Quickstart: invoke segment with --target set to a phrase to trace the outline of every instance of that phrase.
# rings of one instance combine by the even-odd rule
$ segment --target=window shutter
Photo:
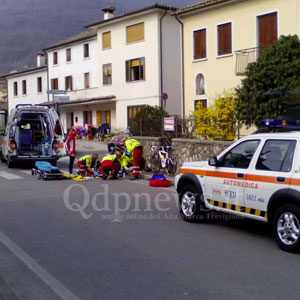
[[[107,33],[103,33],[102,36],[102,43],[103,49],[111,48],[111,32],[105,32]]]
[[[132,60],[131,63],[131,67],[136,67],[140,65],[140,63],[139,59],[135,59],[137,60]]]
[[[201,59],[206,57],[206,29],[201,29],[203,30],[194,31],[194,59]]]
[[[222,55],[231,54],[232,52],[231,30],[231,23],[226,23],[228,24],[219,25],[218,28],[218,55]]]
[[[259,46],[260,50],[272,44],[277,41],[277,12],[261,16],[258,17],[259,29]]]
[[[126,29],[126,33],[127,43],[132,43],[132,42],[144,40],[144,23],[134,25],[130,26],[129,25]]]
[[[106,112],[106,123],[112,124],[111,123],[111,112],[112,111],[108,110]]]
[[[99,127],[102,123],[102,111],[98,111],[96,112],[97,118],[97,127]]]

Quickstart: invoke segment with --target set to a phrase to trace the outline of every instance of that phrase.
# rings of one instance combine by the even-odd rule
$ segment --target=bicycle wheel
[[[153,172],[159,172],[161,167],[160,158],[158,153],[154,153],[151,159],[151,168]]]
[[[168,160],[167,164],[166,171],[169,176],[174,176],[177,170],[177,160],[175,156],[171,155],[170,154]]]

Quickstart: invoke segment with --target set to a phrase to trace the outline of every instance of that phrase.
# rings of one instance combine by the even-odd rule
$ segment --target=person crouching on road
[[[79,168],[79,174],[82,175],[94,175],[98,170],[100,166],[100,162],[98,160],[98,154],[94,153],[93,155],[86,155],[82,157],[78,160],[77,165]]]
[[[141,164],[143,159],[143,148],[139,141],[135,139],[129,138],[125,138],[124,142],[126,149],[125,153],[129,160],[129,161],[133,162],[133,168],[132,175],[134,178],[138,178],[140,175],[141,168]]]
[[[75,158],[76,153],[75,150],[75,138],[78,133],[77,129],[74,127],[73,126],[70,132],[67,137],[66,143],[65,145],[67,154],[69,157],[69,173],[72,174],[73,172],[73,166]]]
[[[123,148],[116,146],[115,149],[115,154],[111,154],[104,156],[101,162],[100,173],[102,176],[102,180],[109,179],[117,179],[118,174],[123,163],[124,156],[123,155]]]

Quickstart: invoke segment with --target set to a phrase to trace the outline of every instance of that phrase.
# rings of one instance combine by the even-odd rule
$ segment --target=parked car
[[[270,223],[275,238],[279,246],[284,250],[294,252],[300,252],[300,132],[290,132],[255,134],[244,138],[236,142],[216,157],[212,157],[207,161],[188,162],[184,163],[175,180],[175,184],[179,197],[180,216],[186,221],[194,222],[202,219],[207,210],[213,210],[236,215]]]
[[[15,163],[23,161],[47,161],[55,165],[58,159],[66,154],[64,143],[64,132],[57,112],[52,108],[46,105],[29,105],[17,105],[16,108],[11,110],[10,114],[2,141],[1,162],[7,162],[8,167],[13,167]]]

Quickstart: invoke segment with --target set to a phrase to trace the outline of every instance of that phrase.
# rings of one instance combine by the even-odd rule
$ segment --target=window
[[[93,124],[92,119],[92,111],[83,111],[83,125],[88,124]]]
[[[128,126],[129,128],[131,124],[131,119],[138,113],[143,106],[144,105],[141,105],[137,106],[128,106],[127,109]]]
[[[274,171],[287,172],[291,171],[293,158],[296,144],[296,141],[280,140],[268,140],[265,144],[261,152],[256,165],[256,169],[259,170]]]
[[[111,111],[109,110],[101,110],[96,112],[97,122],[97,127],[100,127],[102,124],[107,123],[111,125]]]
[[[144,23],[141,23],[137,24],[126,27],[126,42],[129,43],[140,41],[144,40]]]
[[[135,59],[126,61],[126,80],[127,82],[140,80],[144,80],[145,78],[145,58],[139,58]]]
[[[26,80],[23,80],[22,83],[22,94],[25,95],[27,94],[27,87]]]
[[[102,48],[105,49],[111,48],[111,32],[106,32],[102,34]]]
[[[73,89],[72,82],[72,76],[69,76],[65,77],[65,90],[70,91],[74,90]]]
[[[69,49],[66,49],[66,60],[67,62],[71,62],[71,48],[67,48]]]
[[[198,105],[201,105],[202,108],[207,108],[207,99],[202,99],[198,100],[195,100],[194,103],[194,110],[197,111],[195,110],[199,109]]]
[[[37,92],[40,93],[42,92],[42,77],[38,77],[37,80]]]
[[[84,58],[88,58],[89,56],[89,44],[88,43],[83,45],[84,51],[83,49],[84,53]]]
[[[18,83],[16,82],[15,81],[13,85],[14,87],[14,96],[18,96]]]
[[[218,56],[230,54],[232,53],[232,34],[231,23],[225,23],[227,24],[218,25]]]
[[[90,88],[90,73],[84,73],[84,88]]]
[[[51,79],[51,89],[54,90],[58,90],[58,78],[53,78],[55,79]]]
[[[112,65],[110,64],[106,64],[104,65],[103,66],[103,85],[113,84],[112,83]]]
[[[206,29],[202,29],[200,30],[194,31],[193,35],[194,41],[194,60],[206,58]]]
[[[260,16],[257,18],[258,26],[258,46],[261,54],[263,50],[263,49],[277,41],[277,13],[275,12],[276,13],[272,13]]]
[[[196,83],[195,81],[196,87],[196,95],[204,95],[205,93],[205,82],[204,75],[200,73],[196,76]]]
[[[260,142],[259,140],[249,140],[251,141],[246,141],[239,144],[228,152],[226,153],[222,159],[222,164],[220,164],[224,167],[235,168],[240,168],[247,169],[258,146]]]
[[[57,65],[58,63],[58,53],[57,52],[53,52],[53,65]]]

